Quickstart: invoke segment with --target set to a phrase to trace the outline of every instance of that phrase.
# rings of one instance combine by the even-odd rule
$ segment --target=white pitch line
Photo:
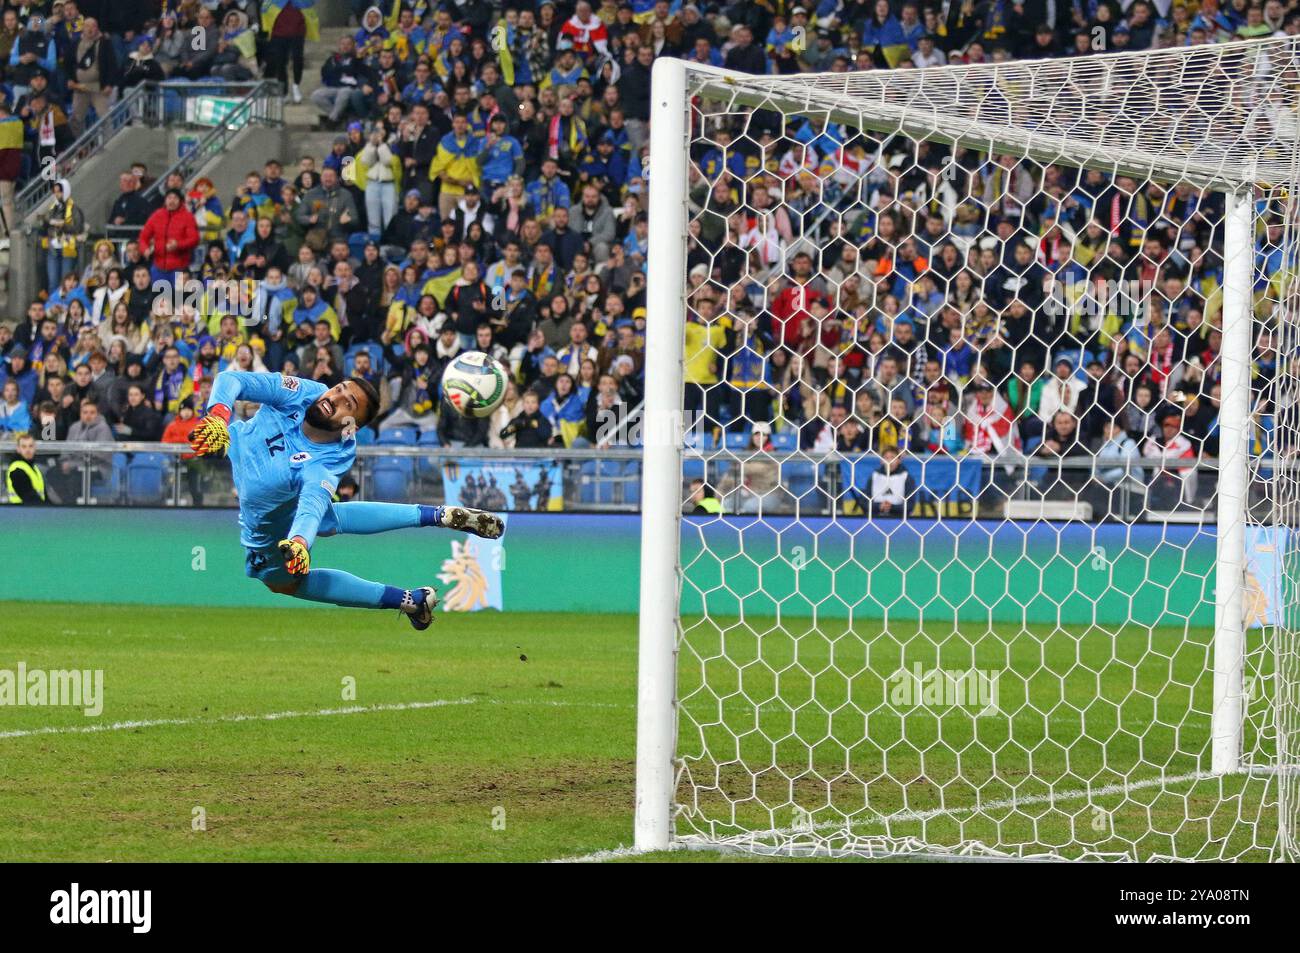
[[[1193,772],[1182,775],[1160,776],[1131,782],[1117,783],[1100,787],[988,801],[980,804],[938,808],[920,812],[908,810],[878,817],[855,820],[823,822],[813,826],[817,830],[874,827],[895,822],[923,822],[942,817],[976,814],[1035,805],[1114,796],[1138,790],[1212,779],[1218,776],[1207,772]],[[785,828],[756,832],[748,837],[786,836],[809,831],[795,828]]]
[[[1138,790],[1205,780],[1216,777],[1213,773],[1195,772],[1181,775],[1144,779],[1127,783],[1118,783],[1091,789],[1081,789],[1051,794],[1031,795],[1016,799],[1005,799],[987,802],[979,805],[932,809],[924,812],[905,811],[883,816],[844,823],[831,821],[815,825],[815,829],[828,829],[873,827],[892,822],[925,821],[941,817],[980,813],[1045,803],[1112,796]],[[635,848],[620,847],[575,857],[546,861],[550,863],[601,863],[606,861],[646,853]],[[808,831],[791,828],[758,832],[748,835],[747,839],[787,836]]]
[[[1181,775],[1155,777],[1131,782],[1117,783],[1096,788],[1075,790],[990,801],[978,805],[931,809],[923,812],[903,811],[877,818],[851,822],[849,826],[871,826],[897,821],[924,821],[945,816],[980,813],[1040,804],[1126,794],[1131,791],[1210,779],[1217,775],[1203,772],[1193,772]]]
[[[546,863],[579,864],[588,863],[602,863],[610,860],[641,855],[648,852],[634,847],[620,847],[597,851],[590,854],[542,861]]]
[[[0,739],[45,735],[82,734],[131,730],[164,726],[181,726],[262,721],[273,721],[296,718],[322,717],[424,709],[477,704],[481,700],[474,698],[463,698],[418,702],[383,704],[303,711],[286,711],[256,714],[240,714],[220,716],[213,718],[182,718],[135,720],[80,726],[49,726],[31,729],[0,731]]]

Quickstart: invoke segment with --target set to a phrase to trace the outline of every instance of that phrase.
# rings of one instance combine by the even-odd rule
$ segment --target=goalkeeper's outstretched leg
[[[487,539],[496,539],[502,536],[505,526],[501,517],[490,512],[452,505],[438,506],[361,501],[332,504],[330,511],[322,521],[319,535],[348,534],[375,534],[403,528],[438,527],[466,532]]]
[[[272,549],[249,550],[246,571],[275,592],[293,597],[345,607],[385,609],[396,609],[408,618],[414,628],[423,631],[431,624],[438,599],[433,586],[405,589],[363,579],[345,571],[330,569],[311,569],[309,549],[305,540],[297,536],[283,540]],[[499,538],[504,530],[504,522],[494,514],[457,506],[435,506],[358,501],[332,504],[321,521],[318,536],[341,534],[374,534],[405,528],[432,526],[461,530],[489,539]]]
[[[437,591],[431,586],[405,589],[364,579],[342,570],[309,568],[310,557],[299,540],[283,540],[278,546],[267,550],[249,550],[246,562],[246,575],[260,580],[273,592],[305,600],[352,608],[394,609],[406,616],[415,629],[422,631],[432,623],[438,600]]]

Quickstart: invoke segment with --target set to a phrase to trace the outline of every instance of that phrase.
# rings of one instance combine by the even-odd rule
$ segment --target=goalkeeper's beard
[[[335,421],[325,414],[321,407],[321,401],[317,401],[308,407],[305,416],[306,423],[318,429],[333,432],[338,432],[342,430],[344,425]]]

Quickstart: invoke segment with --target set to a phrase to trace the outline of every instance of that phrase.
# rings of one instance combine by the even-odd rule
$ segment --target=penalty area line
[[[541,863],[575,864],[599,863],[622,858],[637,856],[653,852],[633,847],[618,846],[620,847],[596,851],[583,855],[551,859]]]
[[[924,822],[940,818],[979,814],[990,811],[1015,810],[1028,806],[1096,798],[1108,798],[1157,787],[1171,787],[1215,779],[1216,775],[1209,772],[1190,772],[1184,774],[1147,778],[1095,787],[989,801],[979,805],[958,805],[921,811],[900,811],[874,818],[849,819],[847,823],[830,821],[816,824],[811,829],[783,828],[754,832],[736,840],[756,841],[766,837],[785,837],[825,830],[847,831],[851,837],[856,830],[902,822]],[[636,847],[619,847],[583,855],[544,861],[548,863],[598,863],[648,853]],[[681,849],[683,845],[679,841],[670,846],[670,850]],[[727,847],[729,838],[724,838],[716,847]],[[1264,772],[1249,771],[1242,773],[1255,774]]]
[[[299,711],[285,711],[255,714],[237,714],[220,716],[213,718],[176,718],[132,720],[81,726],[49,726],[37,728],[0,731],[0,739],[46,735],[83,734],[134,730],[157,727],[269,721],[403,711],[478,704],[482,700],[474,698],[462,698],[415,702],[382,704]]]

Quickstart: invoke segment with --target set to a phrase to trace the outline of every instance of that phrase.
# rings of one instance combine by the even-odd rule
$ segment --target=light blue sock
[[[362,579],[345,571],[329,569],[311,569],[302,580],[294,594],[298,598],[346,607],[365,608],[398,608],[406,590]]]
[[[344,534],[375,534],[403,528],[421,527],[421,506],[414,504],[403,504],[379,502],[353,501],[332,504],[333,513],[338,525],[337,532]]]

